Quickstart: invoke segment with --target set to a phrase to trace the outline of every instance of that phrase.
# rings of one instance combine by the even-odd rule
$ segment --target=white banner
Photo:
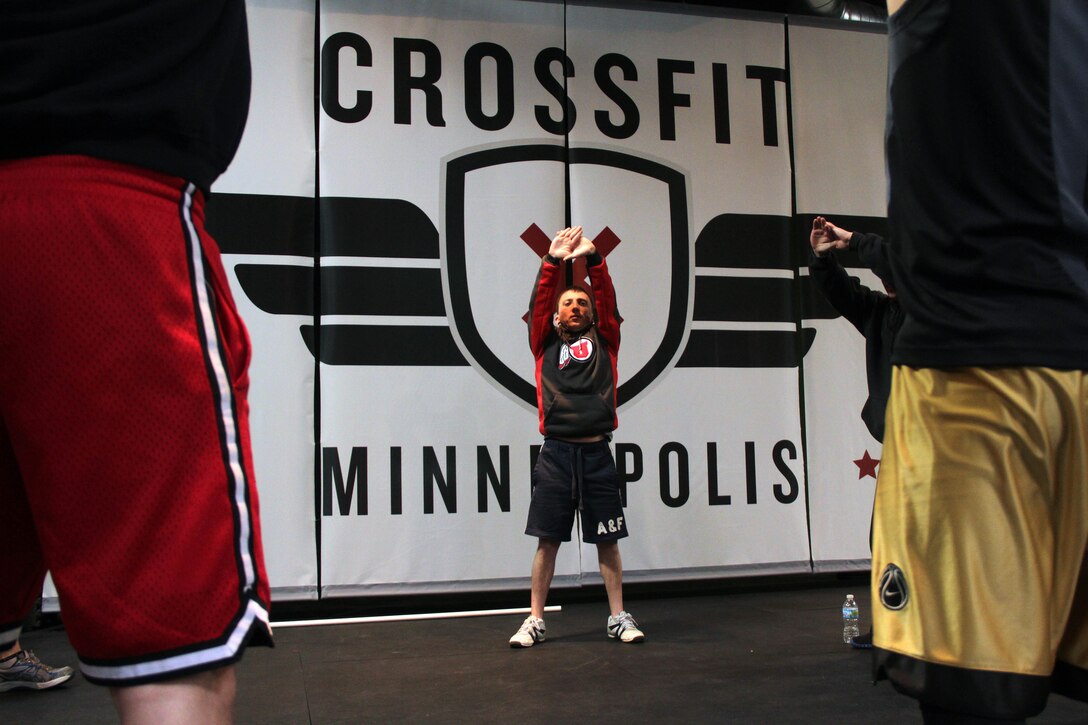
[[[813,216],[823,215],[851,231],[882,232],[886,206],[883,156],[884,104],[887,46],[882,26],[874,29],[811,27],[792,23],[790,37],[798,222],[810,224]],[[817,570],[868,569],[870,561],[869,530],[881,445],[869,433],[859,415],[867,396],[864,337],[848,322],[840,317],[833,319],[808,319],[805,324],[815,331],[814,343],[804,360],[806,435],[808,445],[809,511],[813,560]],[[849,255],[839,255],[850,273],[871,289],[883,289],[879,279]],[[807,248],[807,232],[795,241]]]
[[[630,535],[621,545],[628,580],[851,568],[866,565],[871,479],[856,480],[861,450],[880,456],[857,416],[866,394],[862,339],[825,310],[808,320],[804,246],[812,213],[882,218],[883,172],[879,160],[883,109],[883,37],[847,29],[788,26],[776,16],[735,18],[675,6],[423,0],[324,1],[317,16],[310,2],[249,3],[255,86],[249,124],[235,163],[215,187],[208,224],[221,243],[253,341],[253,435],[267,559],[277,597],[525,586],[536,541],[524,535],[532,460],[541,441],[533,399],[533,363],[523,318],[541,255],[557,228],[580,223],[607,256],[623,317],[618,427],[613,445],[624,486]],[[594,548],[569,544],[559,551],[556,584],[599,581]],[[854,78],[828,61],[830,43],[849,46]],[[317,122],[313,112],[314,63],[319,68]],[[315,369],[320,387],[319,414],[314,413]],[[851,107],[831,123],[828,109]]]
[[[523,535],[532,445],[540,443],[532,401],[533,366],[522,317],[546,240],[569,220],[613,241],[607,253],[624,317],[617,452],[627,483],[627,516],[633,535],[623,546],[628,578],[670,570],[705,572],[776,564],[808,569],[797,366],[778,361],[734,367],[713,353],[714,345],[758,344],[763,333],[793,335],[797,326],[768,305],[743,300],[744,289],[778,289],[788,297],[792,271],[775,252],[746,251],[738,270],[724,264],[732,245],[782,248],[783,238],[735,240],[713,232],[699,238],[710,266],[697,268],[697,237],[713,219],[727,213],[791,215],[782,26],[773,23],[575,6],[548,3],[458,3],[397,2],[322,4],[321,194],[340,199],[327,209],[322,268],[330,274],[323,330],[334,324],[321,374],[325,496],[342,494],[322,511],[322,584],[328,592],[380,587],[415,589],[451,582],[495,585],[524,580],[535,541]],[[558,576],[595,575],[595,553],[562,549]],[[412,338],[426,338],[432,350],[450,330],[459,356],[424,361]],[[751,308],[734,312],[712,299],[720,290]],[[410,223],[435,240],[404,239],[397,228]],[[689,346],[699,349],[698,360],[677,368]],[[350,228],[350,219],[370,221],[366,228]],[[346,199],[361,200],[355,217]]]
[[[250,420],[266,565],[277,598],[316,598],[318,581],[314,507],[314,358],[305,345],[302,329],[313,326],[312,298],[315,240],[312,209],[315,192],[316,153],[313,114],[313,45],[315,18],[311,0],[283,0],[247,4],[253,74],[250,114],[240,148],[229,170],[216,182],[208,207],[209,229],[220,243],[237,305],[250,333],[253,351],[250,372]]]

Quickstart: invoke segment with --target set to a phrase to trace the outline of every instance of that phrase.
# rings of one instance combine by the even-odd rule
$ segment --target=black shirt
[[[59,154],[78,154],[131,164],[190,180],[206,191],[230,163],[239,143],[248,112],[251,76],[244,0],[29,0],[4,3],[0,28],[0,159]]]
[[[889,19],[889,107],[886,147],[889,178],[889,221],[894,279],[907,319],[897,339],[894,363],[921,367],[988,366],[1040,366],[1064,369],[1088,369],[1088,42],[1088,2],[1048,2],[1044,0],[911,0]]]

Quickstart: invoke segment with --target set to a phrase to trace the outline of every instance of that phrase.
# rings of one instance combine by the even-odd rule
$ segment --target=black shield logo
[[[623,284],[641,294],[658,296],[648,307],[656,318],[624,327],[618,404],[633,399],[675,362],[685,337],[689,311],[691,269],[687,189],[684,174],[660,163],[611,149],[565,147],[559,144],[533,144],[476,150],[448,159],[445,166],[444,231],[441,242],[444,285],[450,322],[462,351],[487,378],[533,408],[536,400],[532,360],[527,350],[525,324],[517,318],[526,310],[539,254],[525,248],[523,231],[538,225],[556,226],[567,214],[591,236],[606,228],[619,236],[624,255],[655,259],[657,264],[609,264],[618,292],[620,311],[624,310]],[[614,194],[579,193],[578,183],[597,190],[605,183]],[[656,275],[648,279],[624,280],[623,273]],[[594,209],[588,198],[607,199],[603,209]]]

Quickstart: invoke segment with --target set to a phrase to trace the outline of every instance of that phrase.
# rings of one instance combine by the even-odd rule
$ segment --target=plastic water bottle
[[[844,643],[850,643],[851,639],[860,635],[859,626],[859,609],[853,594],[848,594],[845,601],[842,606],[843,630],[843,639]]]

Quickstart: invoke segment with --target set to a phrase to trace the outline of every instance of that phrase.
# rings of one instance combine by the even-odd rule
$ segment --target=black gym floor
[[[529,649],[511,649],[506,643],[526,615],[515,614],[447,619],[277,628],[275,649],[249,648],[238,668],[237,722],[262,724],[405,723],[786,723],[921,723],[915,702],[896,693],[888,683],[872,684],[869,654],[842,644],[840,605],[846,593],[855,593],[861,607],[863,632],[869,625],[869,593],[865,574],[627,587],[626,604],[648,636],[643,644],[623,645],[606,637],[607,604],[600,589],[555,590],[549,603],[562,609],[547,615],[548,641]],[[18,690],[0,694],[0,721],[7,723],[108,723],[117,721],[108,692],[76,675],[66,684],[45,692]],[[474,609],[527,606],[527,591],[487,595],[273,604],[274,621]],[[47,616],[44,627],[24,632],[22,643],[50,665],[78,664],[58,620]],[[1088,724],[1088,704],[1053,695],[1044,713],[1031,723]]]

